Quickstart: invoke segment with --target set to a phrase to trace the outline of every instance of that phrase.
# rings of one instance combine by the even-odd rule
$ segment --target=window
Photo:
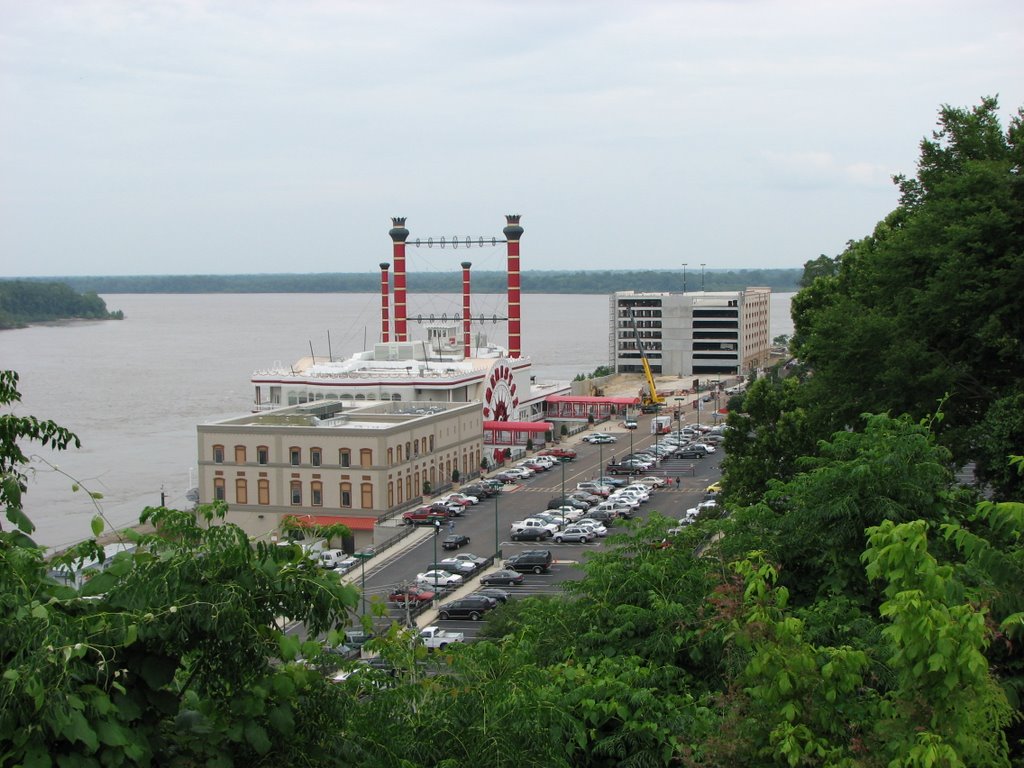
[[[351,508],[352,504],[352,490],[351,483],[347,482],[342,482],[339,487],[340,491],[340,506],[343,508]]]
[[[373,488],[372,483],[366,482],[361,484],[361,506],[365,509],[373,509]]]
[[[414,455],[418,456],[420,452],[420,443],[419,439],[416,439],[413,444],[414,450]]]
[[[360,449],[360,466],[367,467],[372,466],[372,449]]]
[[[405,447],[407,460],[412,458],[411,446],[411,442],[406,442]]]
[[[268,446],[257,446],[257,458],[258,464],[263,465],[267,465],[269,462],[269,450]]]
[[[300,506],[302,503],[302,492],[301,481],[293,480],[290,486],[291,505],[296,506]]]
[[[400,444],[397,448],[397,459],[399,463],[403,463],[403,449],[401,445]]]
[[[213,462],[219,464],[224,462],[224,445],[213,445]]]
[[[390,466],[394,464],[394,449],[390,447],[387,450],[387,465]]]
[[[310,463],[314,466],[319,467],[322,463],[322,453],[320,448],[310,448]]]
[[[248,504],[247,495],[247,482],[245,478],[236,478],[236,504]]]
[[[258,479],[258,503],[261,505],[269,505],[270,501],[270,497],[269,480],[265,479]]]
[[[311,505],[315,507],[319,507],[323,505],[323,496],[322,483],[319,481],[313,481],[311,484]]]
[[[301,449],[298,447],[292,447],[289,449],[290,461],[291,465],[296,466],[301,465]]]
[[[429,452],[433,453],[434,449],[434,436],[430,434],[429,439]]]
[[[388,498],[388,504],[389,508],[395,506],[394,493],[394,483],[389,481],[387,494]]]
[[[351,467],[351,453],[350,449],[346,448],[339,449],[339,462],[340,466],[345,467]]]
[[[219,501],[226,501],[225,487],[225,483],[224,479],[219,477],[214,479],[214,500]]]
[[[236,445],[234,449],[235,457],[235,464],[246,464],[246,447],[243,445]]]

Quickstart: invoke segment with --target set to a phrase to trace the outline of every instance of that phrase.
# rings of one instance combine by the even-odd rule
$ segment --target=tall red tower
[[[462,276],[463,290],[463,334],[464,356],[468,358],[471,352],[471,314],[470,291],[470,274],[471,262],[465,261],[461,263],[463,272]]]
[[[519,224],[520,218],[519,213],[505,216],[507,224],[503,229],[507,244],[507,275],[508,285],[507,292],[508,314],[508,348],[510,358],[521,358],[520,297],[520,255],[519,242],[524,230]]]
[[[390,338],[389,295],[389,285],[388,270],[390,266],[388,263],[380,263],[379,266],[381,270],[381,341],[385,343],[389,342]]]
[[[400,342],[408,341],[406,315],[406,284],[405,243],[409,233],[405,226],[406,217],[392,217],[393,228],[388,232],[393,242],[394,278],[394,340]]]

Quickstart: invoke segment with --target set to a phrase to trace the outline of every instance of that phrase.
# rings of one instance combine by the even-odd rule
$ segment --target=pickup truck
[[[442,650],[452,643],[459,643],[464,642],[465,638],[463,633],[457,632],[450,632],[435,626],[428,626],[421,630],[419,637],[420,641],[426,648]]]
[[[577,456],[576,452],[570,449],[556,448],[541,450],[539,455],[545,455],[554,457],[564,461],[573,461]]]
[[[533,528],[548,530],[552,535],[558,531],[559,527],[553,523],[549,523],[537,518],[528,518],[523,520],[512,522],[510,528],[510,534],[516,534],[528,528]]]
[[[435,523],[439,525],[447,520],[447,516],[428,507],[402,513],[403,522],[407,525],[434,525]]]

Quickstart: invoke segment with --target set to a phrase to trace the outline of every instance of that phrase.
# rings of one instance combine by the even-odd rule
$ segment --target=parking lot
[[[594,430],[615,436],[616,443],[595,445],[575,440],[568,446],[577,452],[577,458],[515,484],[505,486],[504,492],[470,507],[455,521],[454,532],[470,537],[470,544],[458,550],[490,559],[500,552],[491,570],[513,555],[527,550],[546,549],[552,551],[553,561],[547,574],[525,573],[523,584],[505,588],[514,598],[531,595],[551,595],[560,593],[562,582],[583,577],[578,565],[589,553],[604,546],[600,537],[590,543],[512,542],[509,537],[510,524],[545,509],[550,499],[575,491],[577,483],[592,480],[600,475],[613,456],[638,451],[655,443],[655,436],[649,433],[650,416],[639,417],[638,429],[628,431],[621,426],[602,425]],[[445,526],[437,533],[425,528],[383,556],[365,561],[345,577],[358,586],[364,586],[367,603],[385,602],[392,589],[412,583],[431,564],[457,553],[443,550],[440,544],[449,531]],[[654,490],[650,499],[636,510],[636,516],[642,518],[654,510],[677,520],[683,517],[686,510],[703,501],[705,488],[720,478],[719,462],[723,454],[720,450],[701,459],[668,458],[644,474],[664,477],[669,481],[665,488]],[[450,593],[442,595],[415,619],[417,624],[435,623],[451,631],[463,632],[468,640],[478,635],[483,623],[466,620],[437,621],[436,605],[472,591],[480,583],[478,573],[466,579],[466,584]],[[403,622],[407,619],[404,607],[398,604],[389,611],[390,618]]]

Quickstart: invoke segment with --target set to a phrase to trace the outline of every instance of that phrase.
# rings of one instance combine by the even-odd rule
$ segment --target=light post
[[[705,263],[701,263],[701,290],[703,294],[705,287],[705,275],[704,271]]]
[[[603,476],[604,467],[603,458],[603,442],[599,442],[599,458],[598,477]]]
[[[561,498],[559,506],[561,513],[563,528],[565,523],[565,516],[564,507],[566,503],[565,490],[564,488],[565,484],[565,461],[560,459],[561,471]]]
[[[498,516],[498,501],[499,493],[495,493],[494,500],[495,539],[495,562],[501,559],[501,551],[499,548],[499,539]]]
[[[360,560],[361,568],[361,584],[362,606],[362,614],[365,615],[366,611],[365,578],[365,563],[372,555],[367,552],[357,552],[353,555]]]
[[[434,524],[433,551],[433,560],[434,566],[432,569],[434,573],[434,590],[436,596],[438,589],[438,570],[436,566],[437,562],[437,541],[440,531],[440,520],[435,519]]]
[[[685,402],[685,398],[677,397],[675,400],[677,404],[676,409],[677,431],[676,439],[678,444],[681,440],[681,415]]]
[[[685,294],[687,288],[686,275],[686,271],[687,263],[682,263],[683,273],[683,294]]]

